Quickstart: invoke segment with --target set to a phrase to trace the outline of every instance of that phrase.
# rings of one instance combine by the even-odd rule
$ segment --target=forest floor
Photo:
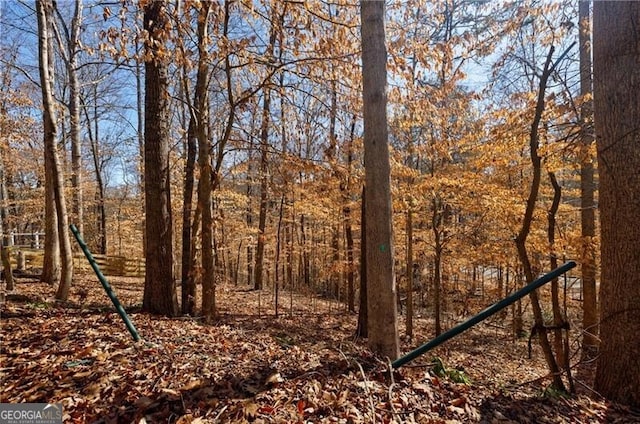
[[[389,364],[372,355],[366,348],[366,341],[354,339],[357,315],[345,312],[343,305],[314,297],[282,293],[279,317],[275,317],[272,293],[225,285],[216,288],[219,320],[211,326],[191,318],[161,318],[138,312],[142,297],[143,282],[139,279],[110,277],[111,283],[143,339],[135,343],[93,274],[81,274],[75,279],[69,303],[54,303],[54,289],[33,279],[19,279],[16,294],[8,294],[0,309],[0,402],[62,402],[65,422],[134,423],[335,423],[561,423],[640,422],[640,415],[621,405],[610,404],[588,390],[588,377],[576,377],[577,394],[567,397],[545,391],[549,381],[541,351],[534,345],[533,359],[528,359],[527,340],[514,340],[501,323],[481,324],[391,374]],[[414,341],[401,340],[404,353],[429,340],[433,332],[431,320],[416,318]],[[436,355],[446,369],[442,372],[433,364]]]

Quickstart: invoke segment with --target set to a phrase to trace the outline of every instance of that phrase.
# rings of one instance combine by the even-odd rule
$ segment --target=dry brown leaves
[[[72,303],[60,304],[51,301],[55,290],[38,282],[19,281],[19,296],[9,296],[2,308],[2,343],[0,349],[0,402],[63,402],[67,422],[138,423],[164,422],[181,423],[245,422],[268,423],[456,423],[461,422],[522,423],[631,422],[633,414],[621,407],[582,395],[567,399],[551,399],[540,397],[544,382],[526,383],[545,375],[544,365],[539,359],[526,360],[526,342],[512,342],[504,332],[481,326],[434,351],[448,366],[461,368],[473,380],[469,386],[432,375],[428,366],[412,365],[390,374],[386,363],[370,354],[362,341],[353,340],[356,317],[345,312],[340,304],[304,296],[282,297],[279,318],[274,317],[272,294],[225,286],[218,289],[220,320],[209,327],[194,319],[166,319],[135,312],[130,315],[144,340],[135,344],[96,281],[88,274],[76,280]],[[122,301],[132,309],[141,301],[142,282],[132,279],[117,279],[111,282]],[[429,323],[418,319],[418,340],[428,340]],[[402,348],[408,350],[416,345],[408,343]]]

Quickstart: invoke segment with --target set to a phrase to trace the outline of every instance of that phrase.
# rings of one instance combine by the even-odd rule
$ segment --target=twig
[[[372,416],[372,423],[376,423],[376,415],[375,408],[372,395],[369,390],[368,380],[361,364],[357,360],[353,359],[352,360],[358,367],[360,371],[364,381],[365,394],[366,394],[369,401],[369,405],[371,410]],[[344,358],[349,363],[349,358],[340,350],[339,351]]]
[[[392,391],[395,384],[393,373],[393,367],[392,367],[390,359],[388,359],[387,363],[390,375],[391,384],[389,385],[388,392],[389,403],[391,407],[392,414],[395,418],[399,419],[399,415],[397,410],[396,409],[394,404],[393,401]]]
[[[222,408],[214,418],[213,420],[214,424],[216,421],[217,423],[220,416],[221,416],[228,407],[229,405],[227,404]]]

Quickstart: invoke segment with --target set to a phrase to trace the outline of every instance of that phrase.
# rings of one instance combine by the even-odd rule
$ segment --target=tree
[[[0,158],[0,234],[3,234],[0,238],[0,262],[2,265],[7,291],[11,291],[15,289],[13,274],[10,257],[11,255],[11,238],[9,235],[9,227],[7,224],[7,208],[8,199],[5,176],[4,158]],[[5,108],[0,105],[0,113],[5,113]],[[4,127],[1,122],[2,118],[0,118],[0,128]]]
[[[53,10],[53,3],[49,0],[37,0],[36,4],[38,25],[38,49],[40,84],[42,93],[44,134],[45,178],[50,184],[46,184],[47,200],[55,202],[48,208],[51,212],[55,211],[57,222],[57,234],[48,233],[46,238],[57,237],[59,241],[61,260],[61,269],[60,282],[56,295],[56,299],[66,301],[69,295],[73,274],[73,257],[68,229],[68,217],[64,189],[64,177],[57,150],[57,121],[53,91],[54,78],[51,65],[53,52],[50,45],[49,32],[51,28],[51,22]]]
[[[535,280],[535,271],[527,247],[527,239],[530,233],[541,183],[542,157],[540,153],[540,125],[545,107],[545,97],[548,81],[558,63],[566,53],[562,54],[558,60],[552,64],[554,49],[551,45],[540,78],[536,106],[529,138],[529,152],[531,160],[533,173],[521,228],[515,240],[519,258],[528,284]],[[546,332],[544,328],[544,319],[537,292],[533,291],[529,295],[534,315],[535,327],[537,329],[538,339],[543,351],[549,369],[553,376],[553,386],[558,390],[564,391],[565,387],[559,372],[559,368]],[[553,242],[553,235],[551,235],[549,240]]]
[[[367,286],[367,276],[366,235],[367,231],[366,226],[366,206],[365,201],[366,189],[363,185],[360,213],[361,227],[361,233],[360,266],[359,302],[358,320],[357,323],[356,336],[366,338],[368,337],[368,309]]]
[[[9,199],[7,185],[7,170],[5,164],[8,162],[9,138],[14,135],[10,127],[11,123],[8,115],[7,104],[10,97],[11,83],[10,73],[8,69],[4,69],[2,75],[2,86],[0,89],[0,235],[0,262],[2,265],[7,291],[14,291],[14,282],[10,259],[12,239],[9,234],[10,230],[8,222]]]
[[[583,294],[583,332],[582,351],[585,358],[591,358],[597,349],[598,342],[597,299],[596,279],[595,246],[594,240],[595,234],[595,208],[594,195],[595,189],[593,156],[590,151],[594,140],[592,117],[592,102],[588,97],[592,95],[591,37],[590,2],[582,0],[579,2],[580,92],[583,97],[580,120],[582,136],[580,158],[581,209],[582,261],[581,274]]]
[[[601,230],[601,301],[600,324],[601,341],[594,388],[608,399],[640,407],[640,367],[632,365],[636,363],[640,349],[640,280],[640,227],[637,221],[637,214],[640,207],[640,127],[640,106],[637,95],[640,90],[640,74],[636,71],[640,60],[640,35],[637,25],[640,20],[640,3],[632,1],[618,2],[595,2],[593,12],[594,110],[600,189],[599,199]]]
[[[62,19],[60,19],[63,30],[64,42],[56,27],[59,50],[66,67],[69,86],[69,100],[67,106],[69,114],[69,135],[71,146],[72,172],[71,176],[72,192],[72,206],[73,218],[79,231],[83,234],[83,202],[81,150],[80,117],[80,83],[78,75],[78,57],[82,47],[80,39],[83,8],[83,0],[75,0],[70,30]],[[61,17],[55,1],[53,6]]]
[[[385,7],[384,1],[362,1],[361,7],[362,67],[363,84],[364,152],[365,174],[366,234],[368,318],[369,347],[375,352],[393,359],[399,356],[397,323],[396,287],[394,266],[390,180],[390,168],[386,106],[386,63],[387,57],[385,41],[384,13]]]
[[[173,248],[172,217],[170,189],[169,145],[170,129],[168,79],[168,65],[169,55],[166,49],[166,42],[171,24],[167,14],[165,1],[153,1],[146,4],[144,8],[144,28],[148,34],[145,46],[145,131],[144,135],[145,193],[145,230],[146,242],[145,255],[146,265],[143,310],[151,313],[174,316],[178,313],[177,301],[173,271]]]
[[[196,285],[194,271],[194,253],[192,237],[192,224],[194,183],[195,179],[194,175],[197,150],[196,126],[195,111],[190,110],[190,115],[186,137],[186,155],[183,191],[182,230],[181,280],[181,310],[183,315],[193,315],[195,312],[195,307]],[[188,85],[186,75],[186,69],[184,69],[183,83],[184,87],[185,97],[188,101]],[[186,68],[186,64],[183,64],[183,68]],[[194,106],[190,104],[190,109]]]
[[[196,81],[194,107],[194,115],[196,123],[196,137],[198,141],[198,163],[200,171],[200,177],[198,183],[198,206],[201,216],[202,287],[202,315],[208,323],[215,317],[215,279],[213,230],[212,203],[211,198],[213,174],[211,160],[211,146],[209,134],[209,98],[207,94],[209,75],[208,56],[207,52],[208,44],[208,35],[209,15],[213,4],[209,1],[203,1],[200,7],[198,18],[198,38],[199,60]]]
[[[263,288],[264,253],[266,240],[266,235],[265,235],[267,216],[269,189],[269,177],[268,173],[269,153],[269,140],[271,96],[272,95],[270,81],[268,78],[264,85],[263,93],[262,120],[260,130],[260,196],[258,238],[256,250],[255,267],[255,278],[254,289],[259,290]],[[266,55],[270,62],[274,61],[274,55],[279,27],[277,22],[278,16],[278,2],[271,3],[271,11],[272,19],[269,38]],[[280,14],[281,20],[284,15],[284,12]]]

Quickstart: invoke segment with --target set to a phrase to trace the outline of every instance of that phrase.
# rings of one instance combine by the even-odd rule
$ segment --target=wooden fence
[[[120,256],[102,255],[98,255],[94,254],[93,256],[103,274],[109,276],[144,277],[145,271],[145,259]],[[13,268],[18,270],[18,263],[23,260],[24,269],[27,270],[36,268],[41,269],[43,266],[43,250],[39,249],[19,248],[12,248],[11,260]],[[92,271],[89,263],[83,253],[76,253],[74,256],[74,268],[83,270]]]

